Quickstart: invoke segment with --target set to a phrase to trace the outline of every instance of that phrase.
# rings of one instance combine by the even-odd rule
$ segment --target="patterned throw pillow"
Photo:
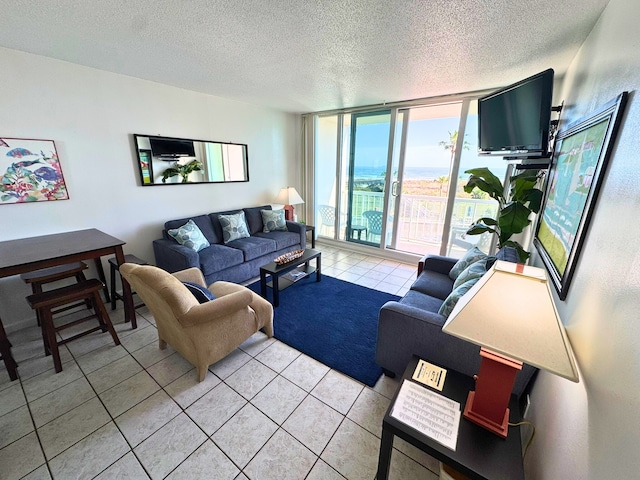
[[[473,279],[482,277],[488,270],[492,266],[495,261],[495,257],[489,256],[472,264],[463,271],[456,279],[453,285],[453,290],[467,281]]]
[[[219,215],[218,217],[223,230],[223,240],[225,244],[238,239],[250,237],[250,234],[247,227],[244,211],[242,211],[236,214],[224,215]]]
[[[488,256],[476,247],[474,247],[466,252],[464,256],[456,262],[456,263],[449,273],[449,277],[453,280],[456,280],[459,275],[468,267],[472,264]]]
[[[442,304],[438,312],[438,313],[446,318],[450,315],[460,298],[465,294],[478,282],[481,277],[477,277],[469,280],[462,284],[452,291]]]
[[[197,225],[190,219],[186,224],[176,229],[172,229],[168,230],[168,234],[172,237],[179,243],[196,251],[197,252],[211,245],[210,244]]]
[[[198,284],[184,281],[182,282],[198,301],[200,304],[205,303],[216,298],[209,290],[202,286]]]
[[[263,221],[263,232],[266,233],[273,231],[288,231],[287,229],[284,209],[277,210],[261,210],[261,213]]]

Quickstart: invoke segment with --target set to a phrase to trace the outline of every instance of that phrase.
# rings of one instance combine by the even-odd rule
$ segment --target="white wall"
[[[239,207],[272,203],[282,186],[299,184],[299,119],[293,115],[124,76],[118,75],[12,50],[0,48],[0,91],[2,96],[0,111],[0,137],[51,139],[55,141],[70,197],[67,201],[0,205],[0,241],[94,227],[126,241],[125,250],[153,263],[152,240],[160,237],[162,225],[166,220]],[[248,144],[250,183],[141,187],[132,138],[133,133],[244,143]],[[0,280],[0,316],[9,332],[34,317],[23,297],[31,292],[17,277]]]
[[[566,105],[562,113],[563,124],[579,119],[625,90],[632,92],[590,227],[566,301],[556,303],[566,327],[581,371],[581,383],[576,384],[542,372],[532,393],[532,418],[537,428],[537,434],[526,461],[527,479],[589,479],[594,480],[639,478],[640,474],[640,344],[640,224],[637,219],[640,208],[640,103],[636,91],[640,82],[640,34],[637,24],[640,13],[640,3],[623,0],[612,0],[572,63],[561,92]]]

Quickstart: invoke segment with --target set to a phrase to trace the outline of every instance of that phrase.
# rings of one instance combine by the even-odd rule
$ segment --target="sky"
[[[450,168],[451,152],[438,144],[442,141],[449,141],[451,132],[457,131],[459,124],[459,116],[430,119],[412,120],[408,127],[405,166],[409,168],[426,167]],[[387,155],[389,135],[389,122],[380,122],[358,125],[356,152],[356,165],[360,167],[375,167],[382,171],[386,170]],[[467,116],[465,139],[469,148],[462,151],[461,171],[474,167],[487,166],[493,170],[506,171],[507,163],[500,157],[477,156],[477,115],[472,114]],[[390,116],[380,116],[382,120],[387,120]]]

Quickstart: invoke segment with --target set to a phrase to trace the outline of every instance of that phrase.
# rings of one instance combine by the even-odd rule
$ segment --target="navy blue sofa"
[[[440,307],[453,288],[454,281],[449,276],[450,271],[458,259],[434,255],[427,255],[420,260],[418,277],[404,297],[397,301],[389,301],[380,309],[377,342],[376,361],[388,376],[401,376],[414,353],[432,363],[455,370],[469,376],[477,374],[480,365],[479,346],[448,334],[441,331],[446,318],[438,313]],[[516,378],[513,392],[520,398],[537,369],[525,363]],[[508,261],[518,261],[515,249],[510,251],[499,252],[497,258]]]
[[[153,241],[153,249],[157,266],[171,273],[193,267],[200,268],[208,285],[221,280],[237,283],[241,283],[259,275],[259,268],[268,263],[278,256],[291,251],[306,248],[306,228],[304,224],[287,221],[287,231],[263,232],[263,222],[260,210],[272,210],[270,205],[255,207],[243,208],[250,236],[224,244],[222,227],[217,216],[237,213],[242,210],[226,211],[167,221],[164,225],[163,238]],[[197,252],[180,244],[168,234],[168,229],[177,229],[192,219],[196,223],[211,245]]]

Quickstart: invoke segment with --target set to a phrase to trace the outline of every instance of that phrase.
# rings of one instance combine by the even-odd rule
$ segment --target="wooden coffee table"
[[[274,262],[265,265],[260,268],[260,280],[261,296],[267,299],[267,287],[271,287],[273,294],[273,307],[279,307],[279,293],[296,282],[311,275],[315,272],[316,276],[316,282],[321,282],[321,252],[313,249],[306,249],[301,257],[283,265],[279,265]],[[297,269],[300,268],[301,275],[294,280],[283,276]],[[313,267],[308,263],[315,258],[317,266]],[[267,276],[271,276],[271,281],[267,283]]]

